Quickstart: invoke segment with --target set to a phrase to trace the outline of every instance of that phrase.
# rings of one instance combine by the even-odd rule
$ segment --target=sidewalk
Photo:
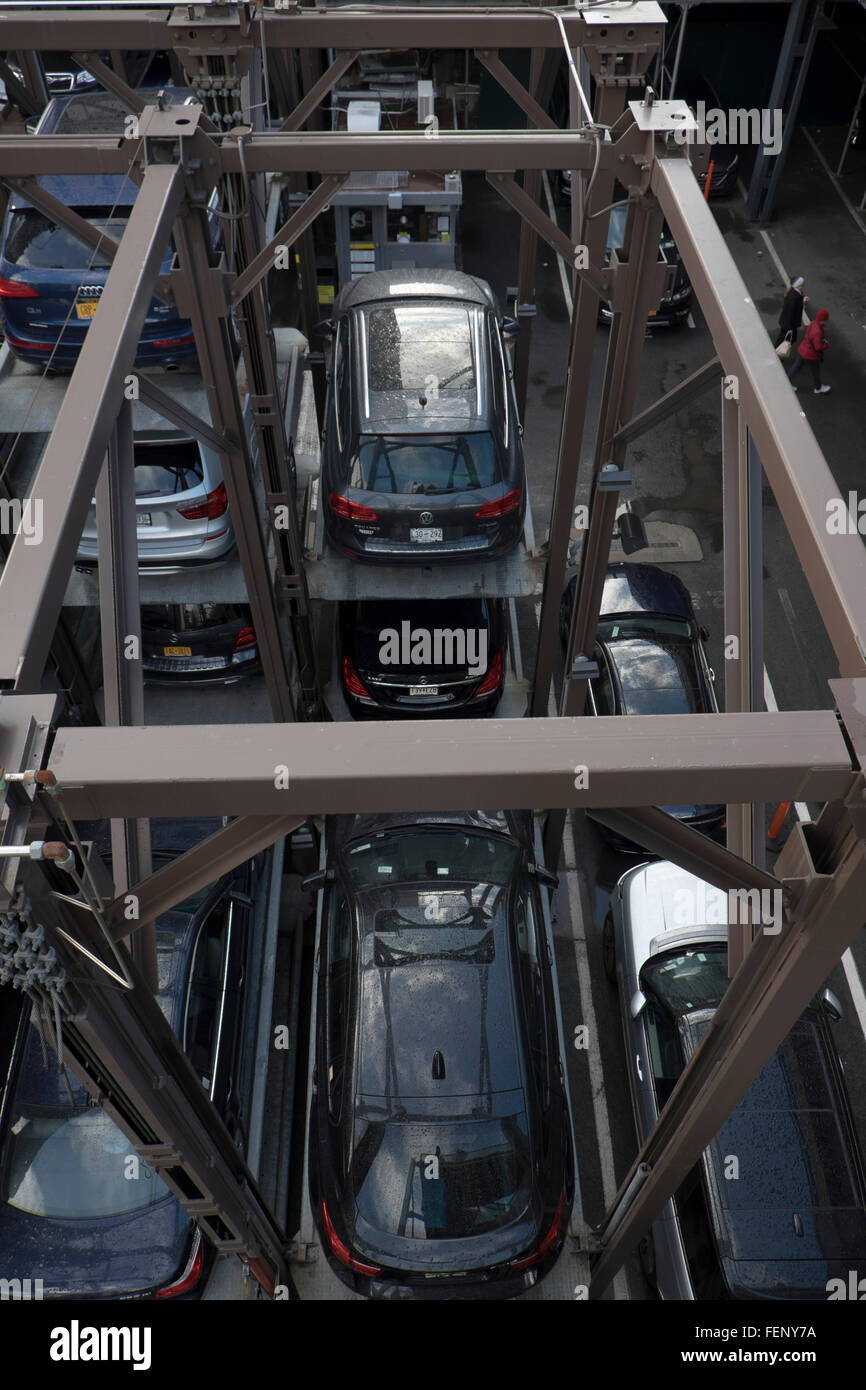
[[[825,329],[829,342],[821,377],[832,392],[815,398],[805,370],[799,394],[792,393],[792,406],[804,411],[843,495],[850,489],[863,491],[863,427],[866,398],[866,216],[847,206],[831,173],[837,164],[844,132],[796,130],[776,201],[775,218],[765,230],[745,220],[743,199],[739,196],[712,205],[726,242],[773,339],[787,281],[797,274],[805,276],[809,318],[813,318],[819,308],[828,308],[831,317]],[[845,179],[848,200],[855,192],[857,202],[866,183],[866,158],[852,150]]]

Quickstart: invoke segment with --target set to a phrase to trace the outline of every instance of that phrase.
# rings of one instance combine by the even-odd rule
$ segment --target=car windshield
[[[640,976],[641,988],[644,993],[654,997],[676,1016],[703,1009],[717,1009],[729,982],[727,970],[727,948],[724,943],[712,945],[693,946],[672,950],[652,958],[644,964]]]
[[[135,491],[137,497],[170,495],[193,489],[202,483],[204,474],[198,445],[192,440],[162,443],[135,443],[134,450]]]
[[[497,452],[493,436],[488,430],[464,434],[424,435],[362,435],[358,437],[349,466],[349,486],[362,491],[402,494],[441,494],[488,487],[499,481]]]
[[[378,1231],[415,1240],[462,1239],[492,1231],[519,1218],[528,1206],[531,1174],[530,1151],[525,1114],[437,1125],[357,1121],[348,1180],[361,1217]]]
[[[4,1190],[4,1199],[15,1209],[43,1218],[83,1220],[125,1215],[148,1207],[170,1195],[163,1179],[144,1165],[127,1138],[70,1073],[67,1081],[58,1069],[50,1050],[48,1065],[44,1064],[38,1035],[31,1024],[20,1079],[10,1109]]]
[[[110,262],[106,257],[95,252],[65,229],[54,224],[47,216],[35,209],[23,208],[12,211],[4,252],[7,261],[29,269],[58,269],[79,271],[108,268]],[[100,207],[75,207],[75,211],[94,227],[104,232],[111,240],[120,241],[127,225],[127,214]]]
[[[343,860],[354,888],[378,887],[401,883],[428,883],[432,880],[446,889],[455,882],[503,886],[511,880],[519,848],[507,840],[462,832],[436,829],[422,832],[384,832],[360,843],[348,846],[343,852]]]

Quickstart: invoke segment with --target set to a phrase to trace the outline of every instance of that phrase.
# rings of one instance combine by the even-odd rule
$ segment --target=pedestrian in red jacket
[[[829,386],[821,384],[820,369],[824,351],[830,343],[824,336],[823,328],[829,317],[829,312],[825,309],[821,309],[805,332],[803,340],[798,347],[796,360],[789,373],[789,379],[793,380],[804,364],[808,363],[811,372],[815,394],[823,394],[831,390]]]

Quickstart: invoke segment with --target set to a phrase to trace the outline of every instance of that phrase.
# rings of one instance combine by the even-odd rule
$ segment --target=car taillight
[[[240,630],[235,640],[234,647],[234,652],[256,646],[256,637],[254,629],[251,625],[247,625]]]
[[[501,653],[497,651],[493,655],[487,674],[477,692],[474,698],[478,698],[495,690],[501,682],[503,666]]]
[[[168,338],[152,341],[151,346],[162,347],[174,347],[194,343],[194,334],[190,333],[178,337]]]
[[[358,676],[351,657],[345,656],[342,659],[342,673],[343,683],[347,693],[357,697],[371,699],[370,693]]]
[[[203,1244],[200,1231],[196,1229],[190,1258],[185,1268],[177,1280],[164,1288],[156,1291],[154,1297],[158,1299],[176,1296],[185,1292],[195,1286],[201,1275],[203,1263]]]
[[[12,345],[32,350],[49,351],[56,347],[56,342],[37,342],[26,340],[22,340],[15,337],[7,331],[5,335],[6,341]]]
[[[187,519],[215,519],[224,514],[227,509],[227,497],[224,483],[220,483],[216,489],[208,494],[204,502],[190,507],[177,507],[178,513]]]
[[[524,1270],[535,1266],[547,1255],[558,1239],[562,1227],[564,1215],[564,1193],[561,1193],[554,1221],[546,1234],[540,1243],[530,1255],[508,1262],[508,1267],[514,1271]]]
[[[331,1251],[340,1262],[355,1272],[371,1276],[379,1276],[382,1271],[380,1267],[368,1264],[354,1258],[348,1248],[338,1237],[331,1222],[325,1203],[322,1202],[322,1213],[329,1246]]]
[[[30,286],[22,282],[18,282],[0,277],[0,297],[5,298],[29,298],[40,297],[37,291]]]
[[[486,519],[500,517],[509,513],[519,507],[522,499],[522,491],[519,487],[511,490],[502,497],[486,503],[479,507],[475,513],[476,519]]]
[[[375,522],[377,518],[376,512],[367,506],[351,501],[347,498],[332,491],[329,495],[328,501],[331,509],[335,514],[345,519],[355,521]]]

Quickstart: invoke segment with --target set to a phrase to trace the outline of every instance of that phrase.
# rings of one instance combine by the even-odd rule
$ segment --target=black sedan
[[[714,690],[714,675],[708,665],[702,642],[709,636],[698,624],[689,593],[677,577],[649,564],[615,563],[608,567],[604,586],[595,653],[600,675],[589,682],[587,711],[598,715],[716,713],[718,708]],[[713,838],[721,838],[725,822],[725,805],[705,804],[662,808]],[[567,646],[576,586],[576,575],[566,585],[560,607],[559,626],[563,648]],[[636,846],[607,830],[603,833],[624,850],[633,852]]]
[[[0,1062],[4,1083],[0,1105],[0,1166],[3,1174],[0,1231],[5,1276],[27,1277],[33,1271],[42,1279],[44,1298],[70,1299],[199,1297],[214,1251],[157,1173],[140,1161],[129,1141],[71,1073],[61,1073],[49,1048],[46,1066],[41,1042],[27,1002],[4,988],[0,1002],[6,1048]],[[250,1074],[249,1060],[242,1057],[242,982],[252,926],[252,867],[247,863],[184,901],[157,920],[158,1002],[180,1039],[203,1085],[239,1144],[244,1146],[244,1077]],[[219,827],[218,819],[189,822],[152,822],[154,870]]]
[[[203,602],[165,605],[143,605],[141,610],[142,654],[144,681],[149,684],[230,684],[261,672],[261,662],[249,607],[245,604]]]
[[[340,605],[337,662],[343,691],[353,718],[427,717],[431,714],[481,716],[494,712],[503,692],[508,625],[505,600],[472,599],[408,601],[390,600],[359,601]]]
[[[462,560],[502,555],[521,539],[526,504],[523,450],[515,396],[498,305],[489,284],[452,270],[396,270],[366,274],[342,289],[335,300],[333,318],[319,328],[332,339],[322,458],[322,486],[326,532],[332,545],[352,557],[380,563],[427,563],[431,560]]]
[[[327,823],[327,868],[306,882],[324,889],[317,992],[316,1055],[310,1129],[310,1194],[324,1250],[334,1272],[355,1291],[378,1298],[507,1298],[540,1280],[554,1264],[566,1235],[574,1188],[573,1150],[563,1081],[551,945],[545,925],[538,883],[556,880],[535,863],[528,816],[508,812],[347,818]]]

